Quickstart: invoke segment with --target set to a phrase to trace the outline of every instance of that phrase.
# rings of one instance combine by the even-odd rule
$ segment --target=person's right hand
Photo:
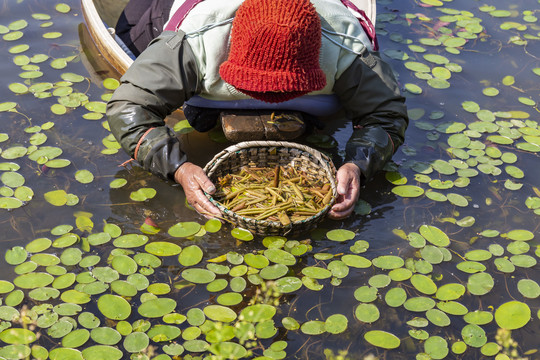
[[[209,201],[204,192],[211,194],[215,193],[216,189],[214,185],[206,175],[201,167],[189,162],[184,162],[176,171],[174,177],[176,182],[182,186],[189,204],[199,213],[208,218],[219,217],[221,214],[220,210]]]

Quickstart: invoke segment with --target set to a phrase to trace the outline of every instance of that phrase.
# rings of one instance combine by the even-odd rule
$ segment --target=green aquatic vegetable
[[[540,287],[537,282],[531,279],[522,279],[518,281],[517,287],[519,291],[523,296],[527,298],[534,299],[540,296]]]
[[[444,301],[450,301],[459,299],[464,294],[466,289],[463,285],[456,283],[450,283],[442,286],[437,289],[435,297],[439,300]]]
[[[130,316],[131,312],[131,305],[124,298],[114,295],[106,294],[101,296],[98,300],[97,304],[98,308],[103,315],[108,318],[112,320],[124,320]],[[139,313],[141,313],[141,308],[144,304],[139,307]]]
[[[123,345],[126,350],[131,353],[135,353],[140,352],[147,348],[149,344],[149,336],[142,332],[132,332],[126,336],[123,342]]]
[[[484,330],[480,326],[473,324],[469,324],[464,326],[461,332],[462,337],[464,342],[468,345],[472,347],[479,348],[483,346],[487,342],[487,338]]]
[[[181,274],[184,279],[190,282],[198,284],[205,284],[209,283],[214,280],[216,276],[215,273],[205,269],[194,268],[185,269]]]
[[[146,244],[147,243],[149,238],[145,235],[135,234],[125,234],[127,235],[122,235],[116,238],[113,243],[115,247],[122,248],[126,248],[126,249],[139,247]]]
[[[140,202],[145,201],[154,197],[155,197],[156,193],[157,193],[155,189],[151,188],[141,188],[137,190],[130,193],[130,198],[131,200]]]
[[[355,235],[355,233],[349,230],[343,229],[335,229],[327,232],[326,237],[330,240],[334,241],[341,242],[354,239]]]
[[[111,360],[120,360],[123,356],[123,352],[117,348],[107,345],[95,345],[84,349],[82,353],[84,360],[100,360],[104,359]]]
[[[169,242],[156,241],[149,243],[145,246],[145,251],[156,256],[171,256],[178,255],[182,251],[181,247],[176,244]]]
[[[192,245],[183,249],[180,254],[178,258],[179,263],[184,266],[189,267],[187,266],[192,266],[198,264],[202,260],[203,256],[203,251],[196,245]]]
[[[90,171],[86,170],[80,170],[75,173],[75,179],[79,182],[83,184],[87,184],[92,182],[94,180],[94,176]]]
[[[392,192],[397,195],[403,197],[418,197],[424,194],[424,190],[420,187],[412,185],[402,185],[392,188]]]
[[[470,324],[483,325],[490,323],[493,319],[493,314],[490,312],[478,310],[477,310],[470,312],[465,315],[464,318],[465,321]]]
[[[173,236],[174,237],[187,237],[192,236],[199,232],[201,228],[201,225],[195,222],[181,222],[172,226],[168,231],[169,235]]]
[[[380,313],[378,309],[374,304],[366,303],[362,303],[357,306],[355,310],[355,315],[358,320],[365,323],[372,323],[379,319],[380,315]]]
[[[403,266],[404,265],[404,261],[401,257],[390,255],[385,255],[374,258],[371,263],[375,266],[384,270],[389,270],[399,268]],[[352,256],[354,255],[350,255],[348,256]],[[359,257],[361,256],[357,256],[355,257]]]
[[[431,336],[425,341],[424,346],[425,353],[429,354],[430,359],[445,359],[449,352],[448,344],[446,340],[439,336]]]
[[[288,277],[283,277],[277,280],[276,281],[277,290],[282,293],[290,293],[296,291],[302,287],[302,281],[299,279],[295,277],[290,276]]]
[[[31,331],[27,329],[21,328],[12,328],[4,330],[0,334],[0,340],[8,344],[30,344],[36,340],[36,335]]]
[[[407,299],[404,304],[405,309],[415,312],[424,312],[428,310],[433,308],[436,304],[434,300],[430,298],[419,296],[421,297],[415,297]]]
[[[388,306],[394,307],[398,307],[402,305],[403,305],[407,298],[407,296],[406,291],[401,288],[396,288],[398,287],[391,289],[385,294],[385,302],[386,302]]]
[[[325,322],[321,321],[313,320],[309,321],[308,321],[301,325],[300,329],[304,334],[309,335],[318,335],[322,334],[326,331],[325,326]]]
[[[401,343],[400,339],[394,335],[390,333],[384,331],[378,330],[372,330],[364,333],[364,339],[369,343],[374,346],[386,349],[394,349],[399,347]]]
[[[419,291],[424,294],[431,295],[435,294],[437,290],[437,286],[436,285],[431,278],[421,274],[414,274],[410,279],[411,282],[414,287]]]
[[[473,274],[469,276],[467,284],[467,290],[474,295],[478,295],[478,296],[487,294],[493,288],[494,284],[494,280],[490,274],[483,272]]]
[[[88,330],[84,329],[78,329],[71,332],[62,338],[62,346],[65,348],[75,348],[79,347],[83,345],[88,341],[90,337],[90,333]]]
[[[249,230],[240,228],[235,228],[231,231],[231,235],[235,238],[242,241],[249,241],[253,240],[254,236],[253,235]]]
[[[26,261],[27,257],[28,257],[28,253],[23,247],[19,246],[16,246],[12,248],[7,250],[5,254],[5,260],[8,264],[13,265],[18,265]]]
[[[90,333],[92,340],[99,344],[104,345],[114,345],[121,341],[122,337],[119,332],[112,328],[108,327],[97,327],[92,329]]]
[[[507,237],[511,240],[518,241],[528,241],[534,239],[534,235],[531,231],[519,229],[517,230],[512,230],[505,234],[505,237]]]

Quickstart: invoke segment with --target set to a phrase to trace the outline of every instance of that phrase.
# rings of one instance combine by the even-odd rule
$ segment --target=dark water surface
[[[358,240],[368,241],[369,249],[361,255],[371,260],[388,254],[407,259],[407,267],[432,279],[438,288],[447,283],[463,284],[468,290],[455,299],[472,311],[480,310],[493,313],[504,304],[515,300],[531,310],[530,320],[511,333],[518,344],[517,353],[524,358],[538,359],[539,303],[539,238],[540,192],[538,157],[540,139],[538,107],[540,84],[540,27],[534,15],[538,16],[539,1],[488,2],[493,8],[510,11],[508,16],[492,16],[479,1],[458,0],[441,2],[442,6],[422,6],[423,2],[382,0],[378,5],[378,31],[383,57],[394,67],[412,116],[405,145],[397,152],[390,170],[398,171],[408,180],[407,184],[446,195],[453,193],[463,196],[453,201],[435,201],[425,195],[409,198],[397,196],[383,171],[362,188],[362,198],[372,210],[360,209],[346,221],[324,221],[315,232],[294,238],[312,245],[312,249],[299,257],[287,275],[302,277],[301,270],[307,266],[327,267],[329,260],[322,260],[314,254],[329,253],[338,261],[342,255],[355,253],[350,247]],[[208,260],[233,251],[243,254],[265,250],[260,236],[249,242],[238,241],[230,235],[231,225],[224,225],[220,231],[190,238],[173,238],[166,231],[177,222],[194,221],[204,225],[206,220],[187,207],[181,188],[150,175],[134,164],[119,166],[129,158],[121,151],[107,155],[103,139],[110,136],[104,119],[88,120],[82,116],[89,112],[84,106],[70,108],[65,115],[54,115],[50,108],[59,98],[36,98],[30,93],[15,95],[8,86],[14,83],[31,84],[62,81],[61,74],[76,73],[86,78],[73,85],[74,92],[85,93],[90,101],[103,101],[101,95],[111,92],[103,87],[102,80],[113,75],[104,64],[96,64],[90,53],[85,54],[80,40],[86,36],[79,2],[65,1],[72,8],[66,14],[55,11],[56,2],[42,0],[0,1],[0,24],[7,28],[13,21],[25,19],[28,24],[19,40],[0,40],[0,109],[4,102],[17,102],[16,111],[0,111],[0,132],[10,136],[0,144],[0,163],[16,162],[27,186],[34,191],[33,198],[19,208],[0,211],[0,244],[4,253],[16,246],[24,247],[33,240],[45,237],[55,240],[50,230],[59,225],[72,225],[80,241],[72,247],[84,249],[84,240],[89,234],[102,232],[105,223],[118,225],[124,234],[141,234],[141,226],[148,217],[162,230],[157,234],[148,236],[150,241],[170,241],[184,247],[196,244],[205,253],[200,267],[206,266]],[[372,323],[361,322],[354,313],[360,301],[353,296],[356,289],[372,283],[375,275],[388,274],[389,270],[374,266],[365,269],[352,267],[339,285],[332,285],[329,279],[321,279],[322,291],[303,288],[280,296],[275,317],[276,335],[258,337],[251,358],[259,356],[275,342],[286,340],[285,358],[266,352],[267,358],[308,359],[339,359],[327,354],[345,351],[344,359],[430,359],[445,358],[431,348],[436,341],[440,349],[460,341],[471,342],[462,333],[467,324],[462,315],[449,315],[451,324],[439,324],[423,311],[409,311],[402,306],[390,307],[385,301],[385,294],[394,287],[405,289],[408,298],[419,297],[441,300],[431,291],[424,292],[407,280],[393,282],[380,288],[373,302],[381,317]],[[147,278],[153,283],[168,283],[173,289],[167,296],[177,301],[176,312],[182,313],[216,303],[216,293],[207,292],[205,285],[175,288],[184,269],[172,255]],[[23,156],[10,160],[2,155],[13,146],[31,147],[30,134],[24,129],[54,122],[52,129],[38,131],[48,137],[40,146],[53,146],[64,150],[60,158],[70,160],[70,166],[54,169]],[[480,18],[483,28],[454,54],[445,50],[445,45],[424,45],[421,40],[438,38],[444,25],[455,38],[462,28],[454,22],[445,23],[441,9],[457,9],[470,18]],[[454,171],[432,170],[429,164],[437,160],[450,161],[449,146],[470,150],[464,138],[472,140],[479,151],[491,146],[516,155],[516,163],[493,163],[490,157],[470,151],[468,164],[454,162]],[[405,66],[415,60],[432,68],[445,66],[424,60],[424,54],[439,54],[462,69],[448,73],[449,88],[434,89]],[[434,260],[406,240],[406,235],[418,231],[423,224],[437,227],[451,238],[443,260]],[[286,330],[281,320],[290,315],[301,324],[315,320],[323,321],[333,314],[343,314],[348,320],[347,330],[340,334],[305,335],[299,330]],[[479,260],[495,283],[479,296],[468,274],[456,268],[470,250],[489,250],[492,258]],[[182,134],[186,149],[193,162],[203,165],[228,144],[214,142],[207,134]],[[479,121],[475,112],[464,110],[464,102],[473,102],[497,116],[485,121],[498,125],[496,130],[475,133],[457,125],[457,132],[444,132],[452,122],[468,125]],[[30,80],[21,79],[22,67],[14,63],[16,55],[45,54],[50,58],[37,64],[44,76]],[[380,330],[392,333],[402,341],[394,351],[371,345],[364,338],[366,331]],[[52,206],[43,195],[55,189],[78,196],[77,205]],[[469,177],[470,185],[436,190],[418,174],[422,169],[425,176],[443,181]],[[450,350],[446,358],[472,359],[495,358],[474,341],[461,356]],[[336,152],[341,153],[350,134],[350,123],[328,124],[327,129],[340,144]],[[408,331],[416,327],[406,323],[415,317],[431,318],[425,330],[433,340],[414,339]],[[62,338],[47,335],[47,330],[30,324],[31,331],[44,334],[35,342],[49,350],[60,347]],[[13,282],[18,276],[11,261],[1,256],[0,279]],[[325,234],[331,229],[345,229],[355,232],[354,239],[343,242],[330,241]],[[157,196],[144,202],[131,201],[129,193],[143,187],[155,188]],[[486,341],[495,343],[500,322],[493,320],[476,327],[485,333]],[[100,293],[81,305],[85,311],[93,311],[102,321],[102,326],[116,326],[116,321],[107,321],[95,305]],[[262,286],[248,283],[243,302],[230,308],[239,314]],[[107,266],[107,258],[114,247],[112,242],[91,248],[89,253],[104,257],[98,266]],[[525,230],[535,236],[517,245],[506,235],[513,230]],[[12,307],[18,310],[41,304],[24,289],[25,299]],[[515,271],[500,271],[495,258],[507,258],[516,262]],[[75,180],[76,171],[86,169],[95,176],[87,185]],[[6,314],[0,313],[2,329],[23,326]],[[50,60],[75,56],[62,70],[50,67]],[[128,323],[142,318],[135,309],[141,301],[139,295],[132,298],[133,311]],[[523,292],[517,285],[521,279],[533,279],[532,292]],[[127,179],[127,186],[112,190],[108,184],[116,178]],[[20,54],[9,53],[13,45],[28,44],[30,49]],[[162,347],[172,342],[150,341],[156,354],[163,354]],[[432,270],[414,269],[413,260],[432,264]],[[477,175],[460,176],[458,167],[476,169]],[[0,349],[0,358],[24,358],[9,351]],[[511,191],[504,186],[508,179],[523,186]],[[63,35],[54,39],[43,39],[42,34],[54,31]],[[513,177],[510,165],[523,170],[524,177]],[[418,84],[423,93],[414,95],[407,84]],[[500,93],[489,97],[482,92],[493,86]],[[498,145],[497,130],[511,142]],[[511,257],[528,254],[526,266]],[[81,273],[84,269],[64,264],[68,272]],[[508,21],[526,25],[526,29],[509,28]],[[35,13],[49,14],[50,20],[33,19]],[[60,256],[63,248],[50,248],[46,252]],[[425,53],[415,52],[408,45],[423,46]],[[503,85],[503,77],[514,77],[511,85]],[[484,161],[501,170],[477,166]],[[77,350],[98,344],[91,339]],[[496,230],[499,235],[487,236],[484,230]],[[502,245],[503,253],[495,252],[493,244]],[[53,21],[52,27],[39,27],[46,21]],[[44,303],[61,304],[59,297]],[[129,357],[120,341],[116,346]],[[173,343],[184,344],[180,336]],[[183,331],[190,325],[178,325]],[[161,324],[159,317],[151,324]]]

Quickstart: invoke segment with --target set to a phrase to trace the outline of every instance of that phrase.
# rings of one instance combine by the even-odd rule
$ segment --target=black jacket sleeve
[[[383,168],[385,163],[389,160],[404,140],[405,131],[408,125],[408,118],[404,98],[400,94],[396,79],[389,65],[382,61],[377,52],[370,53],[366,51],[363,55],[358,57],[353,63],[340,77],[334,85],[334,89],[353,124],[353,133],[346,146],[346,161],[354,163],[359,166],[364,180],[369,180],[375,172]]]
[[[198,91],[198,71],[191,48],[183,41],[185,35],[181,32],[172,32],[166,31],[154,40],[149,46],[134,62],[121,79],[121,84],[113,95],[107,106],[107,116],[112,133],[125,151],[134,158],[137,149],[136,159],[147,170],[166,179],[173,180],[176,169],[187,160],[181,148],[179,140],[165,124],[164,119]]]

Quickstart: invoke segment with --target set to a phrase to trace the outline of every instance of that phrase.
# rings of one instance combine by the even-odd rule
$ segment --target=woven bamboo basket
[[[324,218],[337,197],[337,189],[335,179],[335,166],[329,157],[310,147],[295,143],[279,141],[248,141],[236,144],[227,148],[218,154],[205,166],[204,170],[210,179],[215,183],[218,178],[225,175],[239,172],[243,166],[258,167],[292,166],[296,169],[303,171],[318,178],[326,178],[331,185],[332,197],[330,202],[316,214],[303,220],[295,221],[286,226],[282,225],[280,221],[260,220],[239,215],[223,206],[210,195],[206,194],[210,201],[219,208],[224,218],[237,226],[248,230],[255,234],[262,235],[295,235],[312,229]]]

